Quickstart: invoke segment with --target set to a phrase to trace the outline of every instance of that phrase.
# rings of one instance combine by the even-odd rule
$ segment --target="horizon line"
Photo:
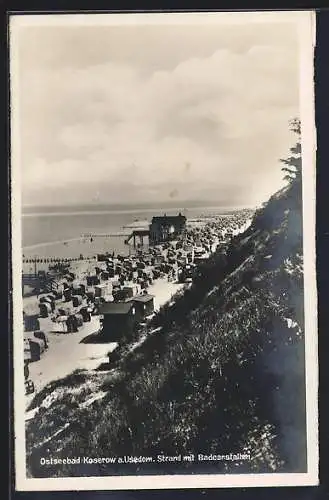
[[[34,217],[50,216],[73,215],[102,215],[119,213],[134,214],[148,212],[152,212],[158,208],[160,209],[160,207],[139,207],[135,209],[131,209],[103,210],[87,210],[65,211],[26,212],[22,211],[21,216],[24,217]],[[228,211],[234,210],[255,209],[257,206],[247,206],[243,205],[239,206],[220,206],[209,205],[205,206],[192,206],[183,208],[179,207],[162,207],[162,209],[183,211],[187,211],[193,209],[208,209]],[[61,207],[69,208],[74,206],[59,205],[53,206],[38,206],[33,207],[44,208],[50,207],[54,208]]]

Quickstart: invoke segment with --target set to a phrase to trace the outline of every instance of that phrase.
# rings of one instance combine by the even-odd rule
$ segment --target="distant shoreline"
[[[119,237],[124,238],[125,236],[129,236],[130,232],[124,233],[118,232],[118,234],[106,234],[108,233],[100,234],[84,234],[78,237],[66,239],[37,243],[32,245],[28,245],[22,246],[22,250],[28,250],[45,247],[46,246],[58,245],[67,243],[71,242],[82,241],[90,238],[105,237]],[[187,220],[188,223],[199,222],[203,220],[207,220],[215,216],[211,215],[202,215],[204,216],[195,217]],[[125,228],[133,229],[138,226],[133,225],[138,223],[131,223],[123,227]],[[223,217],[229,216],[229,214],[218,214],[218,216]]]

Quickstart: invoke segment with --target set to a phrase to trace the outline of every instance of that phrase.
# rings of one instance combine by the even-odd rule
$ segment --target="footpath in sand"
[[[183,288],[185,284],[181,284],[173,282],[168,282],[166,278],[157,279],[153,284],[148,287],[148,293],[154,296],[154,310],[157,311],[161,308],[160,307],[170,300],[175,293]]]
[[[38,392],[51,382],[65,377],[78,369],[96,369],[107,357],[108,353],[114,350],[117,345],[116,343],[87,343],[81,342],[91,334],[97,332],[99,328],[99,317],[93,316],[91,322],[85,323],[77,333],[60,333],[51,332],[47,334],[49,342],[49,348],[43,354],[40,360],[29,364],[30,376],[35,385],[35,393],[27,396],[27,406],[34,396]]]

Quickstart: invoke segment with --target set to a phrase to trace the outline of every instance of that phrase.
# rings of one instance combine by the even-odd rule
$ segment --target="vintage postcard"
[[[318,483],[317,356],[317,303],[315,257],[315,164],[316,136],[314,116],[313,57],[315,42],[315,12],[259,12],[11,15],[9,22],[10,60],[12,240],[15,454],[16,490],[110,490],[314,485]]]

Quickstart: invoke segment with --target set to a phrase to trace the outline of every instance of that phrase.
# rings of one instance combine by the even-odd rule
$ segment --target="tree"
[[[287,159],[279,159],[285,165],[281,170],[286,173],[284,179],[290,183],[294,181],[301,181],[302,173],[302,166],[301,143],[301,126],[300,119],[296,118],[290,121],[290,130],[298,135],[298,139],[296,143],[293,147],[290,148],[291,157],[290,155]]]

